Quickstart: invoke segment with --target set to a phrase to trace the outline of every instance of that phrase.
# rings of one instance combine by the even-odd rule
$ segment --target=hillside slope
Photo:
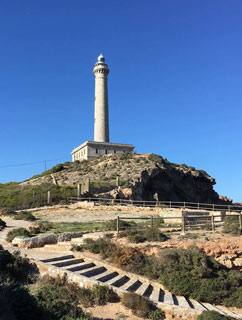
[[[83,183],[87,178],[94,182],[112,182],[119,176],[122,185],[129,189],[129,191],[123,192],[119,187],[119,192],[116,192],[116,196],[120,196],[133,199],[180,201],[184,201],[214,203],[220,203],[227,202],[227,199],[221,199],[217,193],[213,190],[213,185],[217,182],[203,170],[197,170],[184,164],[181,165],[172,163],[158,155],[150,154],[134,154],[125,153],[123,154],[109,155],[82,162],[77,161],[73,163],[69,162],[58,165],[40,175],[35,176],[20,185],[37,185],[49,183],[56,183],[59,185],[75,185],[79,183]]]

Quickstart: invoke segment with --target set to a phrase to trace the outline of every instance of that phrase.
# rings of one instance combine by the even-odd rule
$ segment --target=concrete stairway
[[[192,316],[200,314],[204,310],[214,310],[223,315],[231,316],[236,319],[242,319],[242,315],[234,311],[231,311],[221,306],[215,306],[208,303],[201,303],[193,299],[188,299],[181,296],[176,296],[169,292],[162,289],[158,283],[150,282],[146,279],[133,274],[128,273],[96,260],[87,257],[81,254],[76,257],[72,254],[64,255],[56,257],[53,251],[53,258],[38,261],[34,260],[41,272],[48,273],[53,276],[67,274],[68,279],[77,283],[81,286],[85,286],[89,287],[96,283],[107,285],[113,288],[113,290],[119,294],[130,291],[134,292],[142,296],[146,297],[163,310],[182,312],[186,315],[190,313]]]

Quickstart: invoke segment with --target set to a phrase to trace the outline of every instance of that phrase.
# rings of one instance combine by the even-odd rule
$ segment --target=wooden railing
[[[138,200],[116,199],[95,198],[89,197],[71,197],[67,199],[72,202],[76,202],[83,201],[93,202],[98,205],[98,204],[109,205],[127,205],[147,207],[154,207],[175,208],[179,208],[188,209],[212,211],[238,212],[242,211],[242,205],[236,205],[232,204],[228,205],[218,204],[198,203],[192,202],[187,202],[165,201],[158,201]]]

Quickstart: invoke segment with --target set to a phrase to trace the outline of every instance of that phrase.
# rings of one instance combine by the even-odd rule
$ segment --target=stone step
[[[226,315],[224,312],[213,305],[212,305],[209,303],[203,303],[203,304],[208,310],[215,311],[223,315]]]
[[[149,285],[150,284],[144,283],[134,292],[137,294],[143,296],[148,289]]]
[[[118,278],[113,280],[110,284],[111,285],[119,288],[120,287],[124,285],[130,278],[124,275],[120,275],[119,277],[118,275]]]
[[[99,274],[107,270],[105,267],[99,267],[95,266],[95,267],[88,269],[81,273],[79,274],[87,277],[91,277]]]
[[[112,273],[111,272],[110,270],[106,270],[106,271],[100,274],[94,275],[93,274],[92,279],[99,280],[99,279],[107,276]]]
[[[189,299],[189,300],[193,306],[195,310],[204,311],[208,310],[207,309],[207,308],[202,305],[202,304],[197,301],[193,299]]]
[[[242,319],[242,315],[239,314],[233,311],[225,309],[223,306],[219,306],[218,308],[222,310],[222,311],[226,313],[226,315],[230,316],[231,317],[237,318],[238,319]]]
[[[176,296],[178,303],[178,305],[185,308],[190,308],[188,309],[192,308],[190,304],[188,302],[186,298],[182,296]]]
[[[116,278],[119,274],[115,271],[116,272],[112,272],[105,276],[102,276],[99,278],[97,280],[104,283],[105,284],[109,284],[106,282],[111,281]]]
[[[215,306],[208,303],[201,303],[193,299],[188,299],[182,296],[176,296],[167,291],[163,291],[159,286],[155,287],[147,282],[143,282],[143,283],[134,276],[131,278],[123,273],[121,275],[116,271],[109,270],[100,263],[88,262],[84,260],[87,258],[75,258],[73,255],[69,254],[42,260],[40,261],[52,266],[58,267],[72,272],[80,276],[80,282],[82,276],[90,278],[90,280],[96,280],[101,282],[105,285],[110,285],[115,287],[115,290],[119,290],[123,292],[131,291],[142,296],[144,296],[155,303],[163,302],[162,303],[188,309],[195,311],[201,312],[205,310],[213,310],[221,314],[236,318],[242,320],[242,315],[232,310],[227,310],[227,308],[222,306]],[[92,261],[89,258],[88,261]]]
[[[65,260],[69,259],[73,259],[75,257],[72,255],[64,255],[66,256],[55,257],[47,259],[41,260],[39,261],[46,263],[50,263],[52,262]]]
[[[174,305],[174,302],[173,297],[171,293],[167,291],[164,291],[163,303]]]
[[[53,266],[60,267],[70,266],[84,262],[85,261],[81,258],[79,259],[75,259],[75,258],[73,259],[69,259],[59,262],[55,263],[51,263]]]
[[[129,281],[124,284],[124,285],[119,288],[124,291],[128,291],[129,288],[133,285],[135,281],[132,279],[129,280]]]
[[[67,268],[68,271],[74,272],[79,274],[80,272],[80,271],[89,269],[95,267],[93,266],[97,266],[93,263],[90,263],[84,262],[80,264],[70,268]]]
[[[153,286],[153,290],[150,296],[150,300],[155,301],[153,302],[158,302],[160,298],[160,288],[154,287]]]
[[[83,240],[85,239],[81,238],[72,238],[70,242],[72,243],[70,244],[83,244]]]

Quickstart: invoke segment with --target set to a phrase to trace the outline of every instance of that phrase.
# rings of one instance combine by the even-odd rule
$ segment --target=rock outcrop
[[[138,200],[182,201],[216,203],[229,203],[232,201],[224,197],[220,197],[214,190],[215,179],[210,176],[203,170],[196,170],[194,167],[172,163],[158,155],[150,154],[125,154],[108,155],[82,162],[66,163],[62,165],[58,165],[42,174],[20,184],[23,185],[37,185],[47,183],[54,183],[60,185],[73,185],[82,183],[88,178],[93,182],[91,192],[97,196],[101,194],[109,198],[122,198]],[[120,187],[116,187],[115,179],[119,177]]]

